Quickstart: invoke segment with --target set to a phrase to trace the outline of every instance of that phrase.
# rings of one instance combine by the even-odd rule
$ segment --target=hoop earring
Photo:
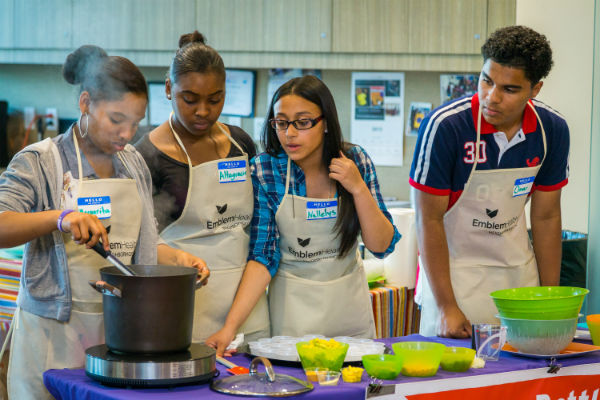
[[[82,114],[79,119],[79,129],[81,138],[82,138],[86,137],[88,133],[89,123],[89,116],[87,112],[86,112]],[[86,118],[86,126],[84,131],[82,133],[82,127],[81,129],[82,123],[82,119],[84,115]]]

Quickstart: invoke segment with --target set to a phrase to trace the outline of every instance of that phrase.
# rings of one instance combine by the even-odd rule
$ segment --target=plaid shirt
[[[274,157],[262,152],[250,161],[251,174],[254,190],[254,212],[251,227],[250,247],[248,260],[254,260],[266,266],[273,277],[277,271],[281,257],[279,246],[279,231],[275,219],[275,214],[284,197],[288,155],[283,151]],[[392,223],[392,218],[385,206],[380,192],[374,165],[364,149],[355,145],[349,151],[350,157],[356,164],[364,180],[385,216]],[[298,196],[306,197],[306,187],[304,173],[295,163],[291,161],[290,184],[290,192]],[[374,253],[375,257],[382,258],[393,251],[396,244],[401,236],[394,225],[394,236],[389,246],[384,253]]]

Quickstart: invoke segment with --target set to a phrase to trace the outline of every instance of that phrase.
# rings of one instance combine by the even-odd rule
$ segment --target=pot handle
[[[200,288],[206,284],[206,282],[210,275],[210,272],[208,271],[201,273],[199,277],[196,281],[196,285],[195,288],[196,290]]]
[[[267,358],[258,356],[260,357],[256,357],[251,361],[249,369],[249,373],[251,376],[257,374],[257,366],[260,362],[264,363],[266,376],[268,382],[273,382],[276,376],[271,363]]]
[[[122,291],[118,288],[109,284],[104,281],[96,281],[90,280],[89,282],[90,286],[100,293],[104,295],[108,295],[120,298],[122,298]]]

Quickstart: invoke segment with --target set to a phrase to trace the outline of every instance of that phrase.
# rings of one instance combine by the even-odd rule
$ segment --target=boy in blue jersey
[[[420,333],[448,337],[470,337],[472,323],[495,323],[497,311],[489,295],[494,290],[521,286],[558,285],[561,259],[561,222],[560,201],[561,189],[568,181],[569,131],[564,118],[548,106],[534,99],[539,92],[552,66],[552,52],[546,37],[524,26],[513,26],[496,30],[481,48],[484,61],[478,85],[478,93],[471,97],[462,98],[433,110],[421,124],[410,175],[410,183],[416,190],[417,225],[421,271],[417,293],[422,309]],[[533,244],[529,240],[523,207],[531,199],[531,224]]]

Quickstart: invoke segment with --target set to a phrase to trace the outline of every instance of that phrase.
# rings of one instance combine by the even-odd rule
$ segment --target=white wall
[[[560,112],[566,118],[571,134],[570,171],[569,184],[563,189],[562,206],[563,228],[588,233],[591,120],[593,66],[594,12],[594,0],[517,0],[516,15],[517,24],[528,26],[545,35],[549,39],[553,52],[554,66],[542,89],[538,98]]]
[[[600,209],[593,206],[600,204],[600,157],[591,157],[590,184],[590,210],[587,267],[587,287],[591,290],[586,301],[587,305],[586,314],[595,314],[600,313],[600,268],[596,267],[600,265]],[[600,154],[600,118],[600,0],[596,0],[595,27],[594,75],[593,84],[592,121],[592,131],[591,154]]]

